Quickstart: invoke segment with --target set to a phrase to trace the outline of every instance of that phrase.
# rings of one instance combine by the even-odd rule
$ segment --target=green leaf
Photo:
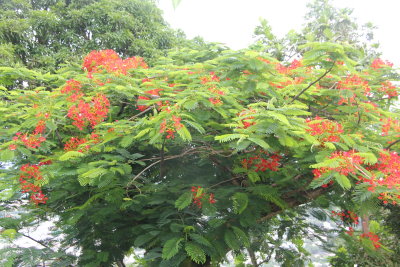
[[[196,130],[200,133],[203,134],[205,133],[205,129],[199,124],[192,121],[184,120],[184,122]]]
[[[150,132],[152,130],[151,128],[147,128],[142,130],[134,137],[134,139],[138,139],[142,137],[146,134]]]
[[[354,155],[360,156],[360,157],[364,158],[364,162],[367,164],[371,165],[377,163],[378,160],[376,156],[372,153],[355,153]]]
[[[255,183],[261,180],[261,179],[257,173],[258,172],[253,171],[249,171],[248,174],[248,178],[249,178],[251,182]]]
[[[175,207],[179,210],[181,210],[189,206],[192,201],[192,193],[190,192],[186,192],[180,196],[175,202]]]
[[[187,253],[187,255],[189,255],[192,261],[198,264],[200,264],[205,263],[206,259],[206,257],[205,253],[202,248],[198,246],[194,243],[193,242],[189,242],[185,244],[185,249]]]
[[[243,246],[247,247],[250,246],[250,242],[248,237],[247,236],[244,231],[237,227],[233,226],[232,227],[233,231],[235,234],[237,238]]]
[[[120,145],[125,148],[130,146],[135,139],[135,136],[131,135],[127,135],[125,136],[124,136],[120,142]]]
[[[212,248],[213,247],[211,243],[204,237],[198,234],[193,234],[195,233],[191,234],[190,235],[191,239],[197,243],[198,243],[204,246]]]
[[[58,160],[62,161],[66,161],[68,160],[77,158],[85,156],[85,154],[80,152],[74,151],[69,151],[58,158],[60,159]]]
[[[271,147],[263,140],[258,138],[248,138],[248,140],[253,141],[251,142],[255,143],[261,147],[267,150],[267,149]]]
[[[225,242],[228,246],[230,248],[233,250],[238,250],[240,249],[240,245],[239,244],[236,236],[232,230],[228,229],[225,230],[224,238]]]
[[[233,202],[233,208],[235,213],[240,214],[247,208],[248,202],[248,195],[245,193],[238,192],[234,194],[232,198]]]
[[[217,136],[216,135],[215,140],[222,142],[227,142],[231,141],[235,139],[246,138],[248,137],[248,135],[240,134],[224,134],[226,135]]]
[[[11,239],[14,239],[17,233],[15,229],[7,229],[1,232],[1,236]]]
[[[6,150],[1,151],[0,156],[0,160],[3,161],[10,161],[14,158],[15,154],[14,151],[8,149],[4,149]]]
[[[180,244],[184,239],[182,238],[177,237],[170,239],[164,244],[162,252],[162,258],[166,260],[170,259],[178,253],[180,248]]]
[[[351,183],[349,179],[344,175],[337,173],[334,174],[335,179],[338,183],[343,189],[347,190],[351,188]]]
[[[265,114],[269,115],[268,116],[273,118],[289,126],[291,125],[285,115],[275,112],[271,111],[267,111],[269,112]]]
[[[147,233],[140,235],[135,239],[134,244],[135,247],[143,247],[143,245],[147,243],[152,239],[154,238],[154,236],[148,233]]]
[[[94,168],[96,169],[92,169],[82,174],[78,177],[78,180],[82,186],[84,186],[90,183],[92,179],[99,177],[100,177],[108,172],[109,171],[103,168]]]
[[[191,141],[192,139],[191,135],[187,128],[183,125],[180,129],[177,130],[177,132],[181,138],[185,141]]]
[[[52,131],[56,130],[57,129],[57,125],[55,124],[53,120],[48,120],[46,123],[47,128],[48,128]]]

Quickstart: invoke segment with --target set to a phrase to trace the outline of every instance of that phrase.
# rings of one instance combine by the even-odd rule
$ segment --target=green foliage
[[[162,54],[162,50],[170,48],[176,43],[176,34],[166,24],[161,16],[161,12],[152,1],[123,0],[67,1],[62,0],[50,1],[27,1],[7,1],[0,4],[2,11],[0,18],[0,56],[2,65],[7,66],[20,62],[29,68],[38,68],[48,71],[53,71],[70,62],[79,62],[82,56],[93,50],[112,48],[123,56],[132,55],[144,56],[149,59]]]
[[[180,244],[183,240],[183,238],[180,238],[176,237],[178,238],[173,238],[169,240],[164,244],[162,252],[162,257],[167,260],[170,259],[178,253],[180,248]],[[186,245],[185,247],[185,248],[187,252]],[[189,252],[187,253],[190,255],[191,255]]]

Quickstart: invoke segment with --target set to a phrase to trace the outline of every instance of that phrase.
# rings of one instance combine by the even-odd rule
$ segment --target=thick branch
[[[307,90],[312,86],[318,82],[328,74],[333,68],[335,64],[333,63],[331,67],[326,71],[325,72],[325,73],[318,78],[318,79],[311,83],[305,88],[294,97],[290,103],[292,103],[297,99]]]
[[[257,259],[253,250],[249,248],[247,248],[247,250],[249,254],[251,261],[252,265],[256,267],[258,267],[259,266],[257,262]]]
[[[362,227],[363,233],[368,234],[369,232],[369,216],[367,215],[363,215],[362,218]]]

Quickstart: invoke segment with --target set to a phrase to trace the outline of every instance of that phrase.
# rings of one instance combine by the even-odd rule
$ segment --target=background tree
[[[67,62],[79,62],[82,56],[95,49],[114,49],[122,56],[135,55],[142,56],[149,60],[161,54],[163,50],[170,48],[175,44],[177,36],[175,32],[168,27],[162,17],[161,12],[151,0],[140,1],[136,0],[53,0],[17,1],[0,1],[0,7],[2,11],[0,15],[0,57],[5,58],[0,64],[7,67],[11,63],[20,63],[30,69],[35,68],[53,72]]]
[[[348,8],[335,8],[330,0],[315,0],[307,5],[308,10],[304,18],[305,23],[299,33],[293,30],[289,32],[283,37],[275,36],[267,20],[262,19],[259,26],[257,26],[254,32],[257,41],[253,48],[257,50],[257,43],[261,44],[260,48],[273,55],[279,59],[289,61],[300,56],[304,52],[299,48],[303,45],[309,42],[332,42],[339,43],[344,45],[349,44],[357,48],[360,53],[351,56],[354,60],[355,56],[360,64],[370,64],[371,60],[380,56],[378,49],[379,45],[374,38],[374,32],[375,26],[370,22],[360,26],[356,19],[352,16],[353,10]]]

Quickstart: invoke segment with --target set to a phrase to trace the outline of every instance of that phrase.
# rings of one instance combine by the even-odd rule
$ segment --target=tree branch
[[[30,239],[35,242],[46,248],[50,249],[50,250],[54,251],[54,250],[50,248],[50,247],[41,241],[35,239],[25,234],[21,233],[20,233],[21,235],[29,239]]]
[[[332,65],[326,72],[325,70],[325,73],[318,78],[318,79],[311,83],[305,88],[295,96],[289,104],[294,102],[297,99],[307,90],[312,86],[318,82],[328,74],[333,68],[335,64],[334,61]]]
[[[397,140],[387,146],[386,149],[389,149],[394,145],[400,142],[400,138],[399,140]]]
[[[318,189],[306,190],[302,192],[301,191],[302,195],[303,196],[307,198],[303,201],[299,201],[300,197],[297,195],[287,198],[283,198],[283,200],[287,203],[289,208],[292,208],[309,202],[315,199],[328,191],[324,188],[316,188]],[[267,220],[273,217],[278,214],[282,213],[285,209],[279,208],[281,207],[276,207],[276,210],[273,210],[273,211],[257,220],[257,222],[262,222]],[[291,195],[289,191],[286,195]]]
[[[150,107],[149,107],[143,111],[135,115],[128,119],[128,120],[132,120],[142,115],[143,114],[144,114],[153,108],[151,105]]]

